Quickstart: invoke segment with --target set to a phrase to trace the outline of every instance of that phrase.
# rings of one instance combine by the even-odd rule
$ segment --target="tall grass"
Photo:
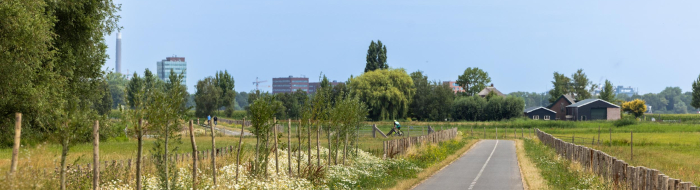
[[[579,165],[560,157],[550,148],[534,140],[528,139],[524,139],[524,145],[526,154],[535,164],[540,171],[543,178],[547,181],[549,186],[554,189],[611,189],[612,187],[596,176],[586,172]]]

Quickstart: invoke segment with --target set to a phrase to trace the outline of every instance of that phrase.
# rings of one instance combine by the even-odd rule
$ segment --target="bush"
[[[613,123],[614,126],[619,127],[625,126],[632,125],[636,124],[638,122],[634,119],[625,118],[623,119],[618,120]]]
[[[454,120],[481,121],[498,121],[506,119],[516,118],[522,116],[524,108],[524,101],[522,98],[512,97],[505,98],[498,96],[491,97],[488,101],[484,98],[476,96],[469,97],[458,97],[453,103],[453,115]]]

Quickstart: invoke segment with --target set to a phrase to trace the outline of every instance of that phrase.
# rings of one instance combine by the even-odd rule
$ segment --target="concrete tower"
[[[116,64],[115,69],[117,73],[122,73],[121,70],[121,34],[119,31],[117,34],[116,57]]]

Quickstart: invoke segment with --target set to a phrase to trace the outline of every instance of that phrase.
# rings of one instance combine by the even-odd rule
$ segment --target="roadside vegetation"
[[[554,150],[542,144],[536,140],[526,139],[524,140],[524,147],[528,158],[535,163],[540,172],[541,176],[547,181],[548,188],[555,189],[612,189],[612,186],[602,180],[591,173],[586,172],[580,165],[560,157],[554,152]]]

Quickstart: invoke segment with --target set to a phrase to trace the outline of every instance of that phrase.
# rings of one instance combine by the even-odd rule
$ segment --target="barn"
[[[543,107],[532,107],[524,110],[524,115],[529,118],[535,120],[555,120],[556,116],[556,112],[547,108]]]
[[[566,107],[567,111],[567,116],[572,120],[580,121],[593,120],[619,120],[621,116],[620,113],[620,106],[614,104],[600,99],[585,99],[570,105]]]

